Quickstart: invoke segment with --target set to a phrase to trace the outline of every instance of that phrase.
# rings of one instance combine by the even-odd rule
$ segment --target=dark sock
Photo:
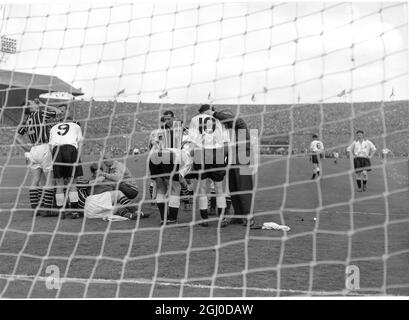
[[[169,220],[175,221],[177,220],[179,208],[169,207]]]
[[[215,194],[216,195],[214,191],[212,191],[210,197],[210,208],[212,209],[216,209],[216,198]]]
[[[225,209],[226,208],[218,208],[217,210],[219,218],[223,213],[224,213]]]
[[[315,179],[316,175],[315,172],[312,176],[312,179]]]
[[[159,210],[160,214],[161,221],[164,221],[165,209],[165,203],[157,203],[157,206]]]
[[[78,202],[70,202],[70,208],[76,210],[74,209],[78,209],[79,205],[78,207]]]
[[[363,180],[363,186],[366,186],[367,182],[367,180]]]
[[[36,187],[35,189],[31,189],[29,190],[30,204],[32,209],[36,209],[39,203],[39,197],[38,190]]]
[[[208,210],[206,209],[202,210],[200,210],[200,215],[202,219],[208,219]]]
[[[361,188],[361,180],[359,179],[358,178],[357,183],[358,188]]]
[[[230,196],[226,197],[226,209],[225,214],[228,215],[230,213],[231,203],[232,205],[231,198],[229,197]]]

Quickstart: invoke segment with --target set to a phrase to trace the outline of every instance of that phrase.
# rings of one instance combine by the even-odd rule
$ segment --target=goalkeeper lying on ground
[[[100,176],[97,176],[98,170],[98,164],[92,164],[90,168],[92,175],[91,179],[89,181],[83,180],[81,181],[82,185],[78,185],[79,195],[79,207],[83,209],[85,218],[106,218],[115,215],[119,215],[132,220],[137,218],[138,214],[138,206],[134,204],[119,190],[115,190],[115,185],[104,177]],[[143,218],[148,216],[141,211],[140,213]]]

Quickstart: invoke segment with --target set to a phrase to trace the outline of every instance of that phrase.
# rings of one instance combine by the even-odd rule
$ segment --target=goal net
[[[409,295],[408,244],[408,136],[409,130],[407,4],[400,2],[370,3],[188,3],[144,4],[30,4],[2,5],[0,9],[0,35],[16,41],[16,54],[2,53],[0,76],[0,298],[63,298],[232,297],[326,296],[371,295]],[[131,201],[138,213],[136,220],[113,221],[36,216],[30,205],[29,188],[42,186],[28,166],[17,140],[22,139],[30,146],[28,138],[17,133],[26,120],[26,100],[34,101],[42,93],[67,92],[76,97],[68,112],[80,125],[85,139],[80,154],[84,179],[91,177],[90,165],[101,164],[112,158],[126,165],[139,188],[139,195]],[[225,218],[234,222],[222,229],[216,213],[209,216],[209,227],[201,226],[196,179],[191,179],[193,195],[182,195],[177,224],[161,225],[150,176],[148,161],[150,133],[161,126],[165,111],[172,111],[175,119],[187,126],[202,104],[211,104],[218,112],[227,110],[254,132],[252,146],[258,152],[252,173],[253,187],[246,191],[239,177],[230,193],[233,203]],[[353,161],[345,150],[355,139],[358,129],[376,146],[365,191],[359,193]],[[322,173],[314,179],[310,147],[313,133],[324,143],[324,157],[318,161]],[[254,217],[259,229],[239,224],[237,218]],[[241,199],[249,200],[250,216],[239,215]],[[227,172],[223,186],[232,186]],[[213,210],[209,187],[209,214]],[[389,149],[394,156],[384,156],[384,149]],[[288,231],[268,227],[289,226]],[[167,207],[171,199],[166,195],[164,202]]]

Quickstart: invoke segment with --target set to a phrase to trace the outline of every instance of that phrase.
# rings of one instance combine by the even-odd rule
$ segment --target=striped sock
[[[185,196],[188,195],[188,190],[187,186],[183,185],[182,187],[181,185],[181,189],[180,194],[181,196]]]
[[[54,199],[54,193],[55,189],[53,188],[45,188],[43,191],[42,207],[49,209],[50,209],[53,207]]]
[[[39,201],[39,199],[38,188],[30,188],[29,191],[30,204],[32,209],[36,209],[38,205]]]
[[[87,197],[86,192],[87,191],[83,189],[79,189],[78,194],[78,206],[80,209],[84,209],[85,205],[86,197]]]
[[[119,199],[119,203],[124,207],[130,212],[132,213],[136,213],[138,211],[138,207],[137,205],[133,205],[129,199],[125,196]]]
[[[127,206],[131,203],[129,199],[125,196],[119,199],[119,203],[123,206]]]

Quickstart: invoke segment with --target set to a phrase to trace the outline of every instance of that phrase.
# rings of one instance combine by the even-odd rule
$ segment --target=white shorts
[[[84,209],[84,216],[87,218],[102,218],[113,215],[114,208],[112,202],[111,192],[107,191],[100,194],[88,196],[86,199]]]
[[[50,146],[47,144],[39,144],[41,145],[36,145],[32,147],[29,153],[30,155],[29,164],[29,168],[33,170],[40,169],[41,169],[45,172],[47,172],[52,171],[53,167],[52,160],[52,155],[50,150]]]

